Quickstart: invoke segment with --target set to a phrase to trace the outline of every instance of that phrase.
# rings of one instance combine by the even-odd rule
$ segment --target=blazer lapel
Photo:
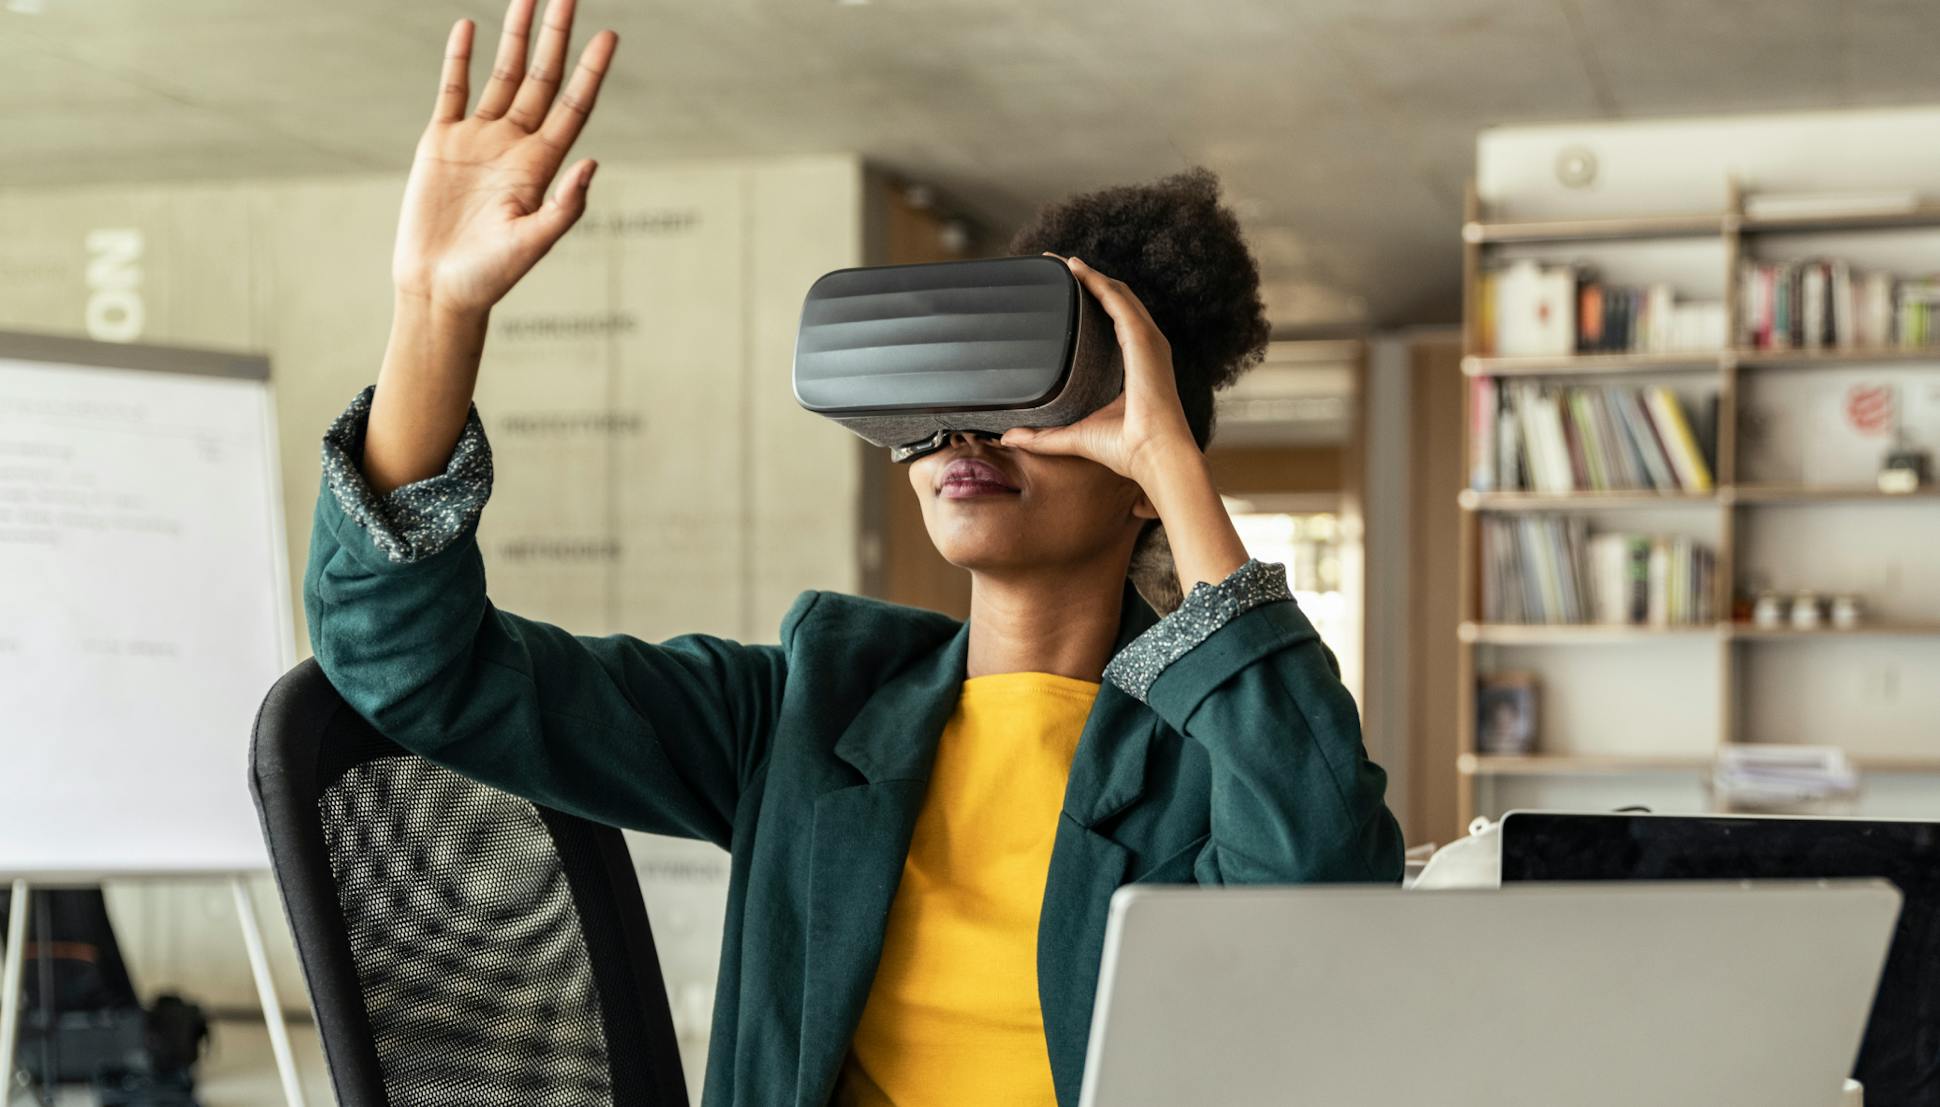
[[[1064,814],[1086,827],[1102,822],[1135,803],[1143,793],[1147,746],[1159,718],[1142,703],[1106,680],[1094,702],[1074,754],[1063,804]],[[1113,657],[1159,618],[1128,581],[1122,593],[1119,627],[1111,650]]]
[[[797,1107],[820,1107],[831,1093],[861,1016],[881,955],[885,927],[927,788],[940,734],[960,696],[967,654],[968,622],[955,635],[879,689],[832,747],[863,779],[818,796],[813,819],[801,1049],[797,1085]],[[1040,1000],[1058,1099],[1068,1105],[1077,1101],[1109,897],[1127,873],[1128,851],[1089,827],[1134,804],[1143,792],[1147,749],[1159,721],[1145,705],[1106,682],[1079,738],[1054,843],[1037,940]],[[1124,587],[1114,655],[1159,618],[1128,581]]]
[[[1129,855],[1124,846],[1091,828],[1132,806],[1143,795],[1148,752],[1160,720],[1144,704],[1107,681],[1099,692],[1076,749],[1055,839],[1040,917],[1037,952],[1040,1005],[1057,1098],[1061,1104],[1076,1105],[1079,1096],[1110,897],[1127,875]],[[1128,581],[1122,597],[1120,627],[1112,651],[1115,655],[1159,618]]]
[[[820,1107],[830,1095],[865,1005],[880,958],[887,917],[900,881],[916,819],[924,799],[940,733],[959,698],[967,653],[968,623],[936,650],[915,662],[874,694],[833,746],[834,754],[861,775],[863,781],[822,793],[815,802],[811,847],[804,994],[797,1099],[799,1107]]]

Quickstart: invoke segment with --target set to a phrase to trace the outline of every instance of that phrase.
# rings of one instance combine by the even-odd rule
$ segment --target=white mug
[[[1821,614],[1818,596],[1811,591],[1801,591],[1794,597],[1791,607],[1791,623],[1794,629],[1806,630],[1815,629],[1821,624]]]

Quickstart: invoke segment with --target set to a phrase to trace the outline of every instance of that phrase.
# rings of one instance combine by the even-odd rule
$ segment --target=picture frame
[[[1481,675],[1477,680],[1476,700],[1477,710],[1476,737],[1478,752],[1498,756],[1528,756],[1536,750],[1539,730],[1540,681],[1536,673],[1524,671],[1506,671]]]

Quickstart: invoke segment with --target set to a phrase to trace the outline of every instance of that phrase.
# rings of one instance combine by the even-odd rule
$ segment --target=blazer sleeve
[[[304,582],[304,604],[312,650],[325,673],[345,700],[387,738],[433,761],[534,802],[609,824],[729,845],[736,804],[767,756],[787,674],[784,649],[694,633],[652,644],[628,635],[586,636],[500,610],[489,600],[475,526],[491,487],[491,456],[475,406],[445,471],[378,497],[361,476],[362,440],[373,389],[367,387],[325,434],[323,471]],[[785,640],[817,594],[805,592],[782,625]]]
[[[1205,748],[1211,767],[1211,836],[1194,872],[1201,883],[1399,882],[1404,865],[1400,828],[1385,803],[1386,773],[1366,757],[1355,704],[1340,679],[1338,663],[1291,596],[1283,565],[1252,560],[1217,585],[1199,582],[1178,609],[1154,624],[1113,658],[1104,676],[1151,707],[1172,728]]]

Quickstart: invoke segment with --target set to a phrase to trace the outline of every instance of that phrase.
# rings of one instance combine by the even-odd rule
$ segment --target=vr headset
[[[875,445],[889,447],[893,461],[910,461],[944,447],[953,432],[968,431],[992,439],[1011,427],[1065,426],[1106,405],[1123,389],[1123,370],[1111,320],[1060,259],[1040,255],[981,260],[843,269],[819,277],[806,296],[797,336],[793,370],[794,395],[804,408],[836,421]]]

